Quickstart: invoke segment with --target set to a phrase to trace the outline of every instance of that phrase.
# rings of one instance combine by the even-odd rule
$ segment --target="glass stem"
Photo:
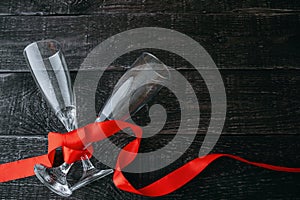
[[[65,162],[63,164],[59,166],[60,170],[65,174],[67,174],[73,165],[73,163],[69,164]]]
[[[95,169],[95,168],[90,160],[86,154],[82,155],[84,156],[81,156],[82,165],[83,167],[83,171],[87,171],[90,170]],[[65,123],[66,126],[65,126],[68,132],[69,132],[77,128],[77,124],[75,120],[71,120],[74,122],[72,123]],[[63,165],[61,169],[63,170],[61,171],[68,173],[69,169],[72,167],[73,163],[71,164],[64,163],[61,165]],[[89,146],[92,144],[87,144],[89,145],[86,145],[85,149]]]
[[[91,170],[95,168],[93,164],[91,162],[86,154],[81,157],[83,168],[84,172],[85,171]]]

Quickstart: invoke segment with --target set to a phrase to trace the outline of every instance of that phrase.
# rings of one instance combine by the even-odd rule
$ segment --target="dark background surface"
[[[223,134],[212,152],[221,153],[231,153],[251,160],[293,167],[300,167],[300,139],[299,134],[300,108],[299,98],[300,70],[300,2],[296,0],[244,0],[240,1],[222,0],[181,0],[177,1],[133,0],[122,1],[118,0],[101,1],[97,0],[57,0],[53,1],[31,0],[18,1],[2,0],[0,4],[0,163],[6,162],[46,153],[46,134],[50,131],[65,131],[46,104],[32,79],[22,54],[24,47],[31,42],[43,39],[52,38],[62,42],[68,65],[74,78],[77,70],[89,52],[98,44],[114,34],[134,28],[148,26],[169,28],[182,32],[197,41],[206,48],[218,66],[225,85],[227,96],[227,115]],[[275,172],[254,167],[224,158],[215,162],[202,173],[181,189],[160,199],[300,199],[300,174]],[[141,187],[161,177],[168,172],[196,157],[208,125],[210,114],[210,101],[208,91],[202,78],[192,66],[180,57],[164,51],[150,50],[158,56],[162,61],[178,70],[189,80],[197,94],[201,111],[201,119],[198,134],[190,149],[179,159],[170,166],[155,172],[143,174],[127,174],[135,186]],[[160,135],[146,140],[142,145],[142,151],[150,151],[161,147],[171,140],[176,133],[180,119],[180,110],[172,94],[164,89],[152,103],[159,103],[166,106],[168,113],[168,120]],[[0,197],[4,199],[61,199],[51,192],[38,181],[36,177],[23,179],[0,184]],[[120,191],[114,186],[110,178],[105,178],[75,192],[69,199],[147,199],[147,198]],[[136,51],[123,56],[112,64],[101,79],[97,93],[97,101],[96,110],[100,110],[118,79],[125,72],[121,65],[130,65],[141,51]],[[137,123],[142,124],[149,122],[147,115],[149,105],[139,112],[135,118]],[[121,145],[126,144],[129,140],[122,134],[111,139]],[[103,156],[108,160],[112,160],[109,154],[109,143],[103,143]],[[77,165],[70,174],[70,179],[76,179],[81,168]],[[187,129],[186,134],[181,136],[181,142],[187,142],[189,133]],[[170,148],[170,152],[176,151],[176,147]],[[97,167],[105,167],[101,163],[97,163]]]

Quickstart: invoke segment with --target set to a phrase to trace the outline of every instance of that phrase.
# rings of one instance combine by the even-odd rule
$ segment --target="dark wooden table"
[[[94,0],[67,0],[51,1],[31,0],[17,1],[2,0],[0,4],[0,156],[2,163],[46,153],[47,140],[46,136],[49,131],[64,131],[63,127],[49,108],[35,85],[22,54],[23,48],[31,42],[48,38],[56,39],[62,43],[73,80],[80,65],[89,52],[97,45],[108,37],[129,29],[148,26],[169,28],[182,32],[197,41],[206,48],[218,66],[225,85],[227,97],[227,116],[222,135],[212,152],[219,153],[230,153],[251,160],[292,167],[300,167],[300,139],[299,135],[300,119],[300,91],[298,87],[300,83],[300,2],[289,0],[281,1],[277,0],[211,1],[185,0],[176,1],[136,0],[121,1],[113,0],[108,1]],[[275,172],[258,168],[228,159],[222,158],[211,165],[200,175],[179,190],[160,199],[300,199],[300,174]],[[165,51],[147,49],[159,57],[162,61],[178,70],[190,81],[200,102],[201,118],[198,134],[191,146],[176,162],[167,167],[155,172],[143,174],[126,174],[136,187],[141,187],[159,178],[197,156],[209,123],[211,106],[208,92],[202,77],[183,58]],[[143,141],[141,151],[150,151],[160,148],[169,142],[176,133],[180,119],[179,107],[173,94],[164,88],[152,102],[135,116],[136,123],[143,125],[150,121],[147,112],[151,104],[158,103],[164,105],[168,113],[168,119],[162,132],[158,135]],[[5,199],[61,199],[41,184],[35,176],[0,184],[0,198]],[[109,176],[75,192],[69,199],[149,199],[117,190]],[[110,69],[106,71],[99,84],[96,96],[96,110],[100,110],[118,79],[125,71],[122,66],[131,64],[141,51],[136,51],[127,54],[115,61]],[[111,139],[120,145],[124,145],[131,139],[121,134]],[[108,160],[114,161],[109,154],[109,143],[103,142],[103,156]],[[76,166],[70,174],[71,181],[79,176],[80,166]],[[186,135],[180,135],[181,142],[185,142],[189,139],[188,130]],[[102,164],[93,159],[98,167],[107,167]],[[169,152],[176,151],[176,147],[172,147]]]

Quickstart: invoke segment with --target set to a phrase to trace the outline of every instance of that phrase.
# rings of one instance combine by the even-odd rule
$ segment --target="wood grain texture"
[[[197,177],[181,189],[169,195],[156,199],[239,199],[258,197],[266,199],[287,199],[299,196],[300,179],[299,174],[275,172],[250,166],[225,158],[216,161]],[[264,162],[276,165],[283,165],[293,167],[300,167],[300,158],[298,153],[300,149],[300,140],[299,136],[278,136],[274,137],[266,136],[221,136],[212,153],[232,153],[250,160]],[[46,142],[45,138],[39,137],[8,137],[0,136],[0,145],[7,150],[0,152],[1,162],[13,161],[13,160],[46,153]],[[0,195],[2,199],[26,199],[30,198],[41,199],[63,199],[51,192],[45,187],[34,177],[29,178],[23,179],[0,184]],[[70,199],[150,199],[120,191],[112,183],[110,176],[99,181],[95,182],[84,188],[77,190]],[[166,168],[153,172],[142,174],[126,174],[129,180],[137,187],[141,187],[154,181],[192,159],[197,157],[199,147],[201,146],[202,136],[198,136],[187,151],[175,162]],[[158,135],[143,141],[141,148],[141,152],[148,151],[154,151],[172,140],[173,136],[169,135]],[[173,146],[169,146],[165,155],[161,155],[161,158],[167,158],[172,152],[178,153],[176,145],[190,140],[189,136],[180,136],[179,141]],[[123,146],[130,140],[124,133],[113,137],[111,141],[118,145]],[[112,160],[111,154],[109,153],[111,145],[108,141],[102,142],[103,159]],[[75,165],[72,170],[69,177],[70,181],[75,180],[80,173],[81,169],[81,165]],[[108,168],[94,159],[92,160],[99,168]],[[142,164],[138,160],[132,165]]]
[[[260,12],[243,12],[237,13],[202,15],[186,14],[166,14],[160,13],[156,14],[142,13],[104,13],[87,16],[83,15],[77,16],[0,16],[0,70],[5,72],[10,71],[28,71],[22,52],[26,45],[31,42],[43,39],[52,38],[61,42],[64,50],[69,67],[72,71],[78,69],[83,60],[93,48],[106,39],[120,32],[139,27],[161,27],[176,30],[185,34],[197,41],[207,50],[219,68],[226,69],[263,69],[286,68],[298,69],[300,60],[300,49],[299,45],[300,27],[299,12],[292,13]],[[171,53],[158,51],[158,57],[163,60],[166,64],[182,69],[194,68],[182,58]],[[132,53],[124,56],[123,61],[120,57],[118,64],[132,64],[128,61],[136,58],[136,54]],[[187,46],[187,54],[191,54]],[[192,54],[195,58],[200,55]],[[94,69],[99,66],[93,66]],[[160,39],[164,39],[162,35]]]
[[[162,27],[180,31],[200,43],[210,54],[220,70],[225,85],[227,97],[227,116],[222,136],[212,151],[218,153],[231,153],[250,160],[291,167],[300,167],[299,108],[300,56],[300,0],[243,0],[239,1],[229,0],[169,0],[163,1],[147,0],[1,0],[0,6],[0,163],[6,162],[46,153],[46,134],[50,131],[66,131],[49,108],[34,83],[22,53],[25,46],[31,42],[52,37],[61,42],[74,80],[77,71],[84,59],[94,47],[113,35],[130,29],[142,27]],[[178,191],[159,199],[299,199],[300,174],[274,172],[250,166],[224,158],[215,162],[200,175]],[[179,70],[192,85],[200,103],[201,119],[197,136],[189,149],[177,161],[166,168],[151,173],[126,175],[135,186],[140,187],[148,184],[196,157],[209,123],[211,108],[209,94],[203,80],[190,64],[182,58],[169,52],[147,48],[165,63]],[[173,94],[164,87],[153,101],[133,117],[137,124],[144,125],[150,122],[148,112],[151,105],[160,104],[167,108],[168,117],[167,122],[160,134],[143,140],[140,152],[149,152],[163,147],[175,137],[180,121],[180,112],[178,102]],[[34,177],[0,184],[0,199],[63,199],[51,192]],[[121,67],[129,65],[145,50],[138,50],[124,55],[114,61],[98,83],[95,113],[100,110],[118,80],[125,70]],[[71,199],[152,199],[119,191],[113,184],[110,178],[105,178],[75,192]],[[111,147],[111,143],[106,140],[97,144],[100,156],[110,164],[115,164],[115,152]],[[162,155],[149,158],[150,163],[154,159],[169,158],[172,153],[181,154],[176,145],[184,144],[192,140],[187,129],[186,134],[179,136],[179,140]],[[131,138],[123,133],[109,139],[116,145],[124,146]],[[86,72],[87,80],[79,89],[84,94],[88,94],[90,86],[89,75],[100,66],[90,66],[90,71]],[[81,167],[78,162],[70,172],[69,181],[74,182],[80,177]],[[78,102],[83,110],[91,104],[92,98],[85,101],[82,96]],[[93,162],[100,168],[108,168],[94,158]],[[58,153],[56,165],[63,160]],[[190,114],[189,118],[194,121],[196,116]],[[139,165],[145,164],[137,160],[134,164]],[[153,115],[152,121],[157,119],[157,115]],[[87,122],[94,121],[92,116]],[[185,95],[190,93],[185,89]]]
[[[263,71],[259,70],[221,70],[227,94],[227,115],[224,130],[224,134],[299,134],[299,101],[300,91],[298,87],[300,80],[300,72],[297,70],[267,70]],[[30,73],[2,73],[0,85],[1,90],[0,109],[0,131],[1,135],[41,135],[53,130],[64,131],[61,125],[48,107],[41,94],[38,90],[32,78]],[[164,88],[152,102],[146,107],[137,113],[134,118],[138,124],[145,125],[151,121],[148,115],[148,111],[152,104],[160,104],[166,108],[168,116],[166,124],[164,128],[164,133],[176,134],[180,121],[180,107],[173,93]],[[199,101],[201,117],[198,134],[205,134],[209,123],[211,110],[210,99],[206,85],[200,75],[195,71],[183,71],[182,73],[193,87]],[[112,91],[115,84],[125,71],[106,71],[100,80],[98,89],[96,93],[96,107],[91,118],[87,117],[86,121],[80,122],[84,124],[93,122],[96,115],[103,106]],[[80,115],[90,106],[93,100],[90,97],[90,84],[96,84],[88,80],[92,72],[86,72],[86,82],[80,86],[79,90],[81,93],[77,102],[81,110]],[[184,85],[178,85],[178,87],[182,87],[186,94],[190,94]],[[188,115],[191,120],[195,120],[195,116],[192,113]],[[160,116],[154,113],[153,120]],[[76,74],[72,73],[74,80]],[[163,122],[157,121],[157,125]]]
[[[169,0],[165,1],[147,0],[148,1],[140,0],[128,0],[124,1],[116,0],[46,0],[14,0],[16,1],[9,0],[5,0],[0,2],[0,14],[5,15],[66,15],[91,14],[102,12],[131,12],[164,13],[199,13],[203,14],[210,13],[216,13],[241,10],[242,9],[257,8],[268,9],[291,10],[300,10],[300,5],[298,1],[292,0],[281,1],[279,0],[264,0],[260,1],[252,0],[245,0],[239,1],[229,0],[231,1],[223,0],[200,1],[196,0]]]

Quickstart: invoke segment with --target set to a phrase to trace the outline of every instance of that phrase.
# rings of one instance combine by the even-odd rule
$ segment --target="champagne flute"
[[[29,44],[24,50],[24,55],[35,81],[42,93],[44,97],[59,119],[68,131],[71,131],[77,128],[75,100],[71,85],[70,75],[59,43],[54,40],[43,40]],[[72,191],[66,177],[73,164],[64,163],[58,167],[48,168],[39,164],[35,165],[34,171],[39,180],[52,191],[62,196],[71,196]],[[82,182],[86,181],[91,177],[97,177],[97,179],[101,178],[113,172],[113,170],[99,170],[95,168],[86,155],[82,157],[82,163],[85,176],[81,180]]]
[[[139,110],[158,93],[166,81],[168,81],[170,77],[170,73],[167,66],[163,64],[160,60],[150,53],[144,52],[131,66],[129,70],[122,76],[115,86],[111,96],[107,101],[103,108],[99,113],[96,122],[102,122],[106,120],[121,120],[125,121],[129,119],[131,115],[135,114]],[[73,191],[87,184],[85,183],[82,184],[79,182],[70,188]],[[87,148],[90,144],[86,144]]]
[[[115,86],[111,96],[107,101],[103,108],[99,113],[96,122],[102,122],[106,120],[121,120],[125,121],[129,119],[131,115],[133,115],[150,101],[155,95],[161,89],[165,82],[169,79],[170,75],[169,71],[167,66],[163,64],[160,60],[150,53],[144,52],[141,56],[137,58],[135,62],[131,65],[129,70],[122,76]],[[72,186],[71,190],[73,191],[79,188],[84,186],[89,183],[95,181],[91,178],[89,182],[79,182]],[[90,144],[86,144],[87,148]]]

